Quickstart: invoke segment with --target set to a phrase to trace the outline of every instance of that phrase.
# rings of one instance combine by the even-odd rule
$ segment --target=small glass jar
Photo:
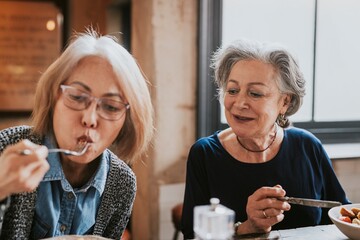
[[[210,205],[196,206],[194,209],[194,230],[196,239],[203,240],[225,240],[232,239],[234,232],[234,226],[235,212],[232,210],[220,204],[219,199],[215,198],[210,198]]]

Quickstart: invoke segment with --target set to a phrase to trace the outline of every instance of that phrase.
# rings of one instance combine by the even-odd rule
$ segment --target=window
[[[307,129],[312,132],[325,143],[360,142],[360,94],[357,93],[360,89],[357,73],[360,62],[357,58],[360,54],[360,32],[353,29],[357,29],[356,23],[360,22],[360,2],[353,0],[236,0],[209,1],[203,0],[200,4],[201,13],[200,24],[199,111],[199,137],[211,134],[217,129],[222,129],[227,126],[221,117],[221,109],[215,96],[216,92],[212,79],[213,74],[209,68],[209,59],[213,51],[219,46],[240,38],[245,38],[271,42],[279,42],[288,48],[297,58],[307,81],[307,94],[304,99],[304,103],[299,112],[290,118],[295,126]]]

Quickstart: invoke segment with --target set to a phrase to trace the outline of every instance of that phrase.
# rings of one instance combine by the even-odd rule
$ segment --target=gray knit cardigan
[[[96,218],[94,229],[92,234],[113,239],[120,239],[123,232],[129,220],[136,192],[136,179],[134,174],[128,165],[121,160],[109,150],[105,150],[110,152],[111,158],[111,163],[110,168],[102,198]],[[28,193],[16,194],[11,196],[11,204],[5,214],[0,239],[8,240],[13,239],[31,239],[31,231],[34,214],[37,191]],[[0,155],[7,146],[11,145],[23,139],[28,139],[37,144],[41,144],[41,139],[32,133],[30,126],[17,126],[0,131]]]

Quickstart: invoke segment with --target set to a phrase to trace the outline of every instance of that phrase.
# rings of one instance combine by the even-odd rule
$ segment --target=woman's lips
[[[91,143],[94,141],[88,136],[84,135],[78,138],[78,144],[83,144],[85,145],[87,143]]]
[[[254,118],[247,117],[235,115],[233,115],[236,120],[241,121],[250,121],[254,119]]]

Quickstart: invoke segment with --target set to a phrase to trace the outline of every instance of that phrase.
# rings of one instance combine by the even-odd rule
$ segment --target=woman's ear
[[[283,99],[283,105],[280,112],[283,113],[285,113],[290,106],[291,100],[291,96],[288,94],[284,94]]]
[[[287,93],[284,101],[284,105],[288,106],[289,107],[291,100],[291,96],[288,94]]]

